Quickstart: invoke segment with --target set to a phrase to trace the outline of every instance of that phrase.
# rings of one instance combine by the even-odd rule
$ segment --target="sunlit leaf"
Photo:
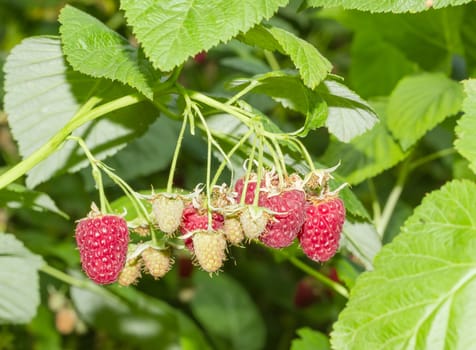
[[[387,110],[387,124],[393,135],[397,138],[404,150],[409,148],[430,130],[446,118],[456,113],[460,110],[463,98],[463,91],[461,85],[440,73],[426,73],[408,77],[401,80],[391,95]]]
[[[122,0],[121,7],[124,11],[128,23],[133,29],[146,54],[157,68],[164,71],[168,71],[181,64],[188,58],[202,51],[206,51],[221,42],[226,42],[240,32],[246,31],[262,20],[270,17],[277,11],[279,7],[287,4],[288,0],[244,0],[240,1],[208,0],[182,0],[174,1],[146,0],[142,1],[128,0]]]
[[[470,163],[470,167],[476,174],[476,133],[475,135],[476,127],[476,79],[472,79],[464,82],[464,88],[466,95],[463,105],[463,110],[465,114],[459,120],[456,130],[457,138],[455,142],[455,146],[459,153],[465,157]]]
[[[476,290],[476,208],[473,204],[476,193],[476,186],[473,182],[455,180],[428,195],[407,221],[398,236],[378,253],[374,261],[374,271],[364,273],[358,278],[346,307],[339,317],[331,337],[333,349],[452,349],[461,350],[471,348],[476,342],[476,333],[474,332],[476,301],[474,297]]]
[[[132,47],[126,39],[95,18],[84,12],[71,6],[66,6],[62,9],[59,19],[61,25],[60,30],[64,53],[69,63],[76,71],[98,78],[106,78],[124,83],[138,90],[150,99],[153,99],[153,84],[157,83],[158,77],[137,48]]]
[[[307,6],[320,7],[334,7],[341,6],[346,9],[353,9],[374,12],[392,12],[396,13],[405,12],[417,12],[429,10],[431,8],[441,8],[449,6],[456,6],[468,3],[472,0],[435,0],[430,2],[418,0],[306,0]]]

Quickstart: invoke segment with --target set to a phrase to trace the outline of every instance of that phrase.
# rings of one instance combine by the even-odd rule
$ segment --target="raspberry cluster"
[[[330,191],[328,184],[330,172],[324,170],[313,172],[304,179],[297,174],[278,176],[275,172],[263,170],[260,175],[253,173],[237,180],[233,187],[225,185],[215,187],[208,193],[196,192],[186,195],[165,193],[153,194],[148,198],[152,205],[151,225],[140,225],[132,229],[144,237],[150,234],[162,233],[160,241],[129,245],[129,255],[127,250],[128,230],[124,219],[113,215],[101,215],[84,219],[79,222],[76,233],[83,268],[88,276],[97,283],[104,284],[116,281],[125,286],[135,283],[144,271],[155,278],[161,278],[170,270],[174,261],[171,255],[172,249],[186,248],[192,253],[194,262],[207,272],[212,273],[219,271],[226,259],[228,245],[242,246],[253,241],[259,241],[266,246],[277,249],[290,246],[297,239],[303,252],[314,261],[323,262],[332,258],[338,249],[342,228],[345,218],[345,207],[337,191]]]

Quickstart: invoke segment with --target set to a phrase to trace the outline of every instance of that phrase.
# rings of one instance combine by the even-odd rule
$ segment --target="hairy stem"
[[[110,102],[104,104],[92,109],[91,104],[100,102],[97,98],[93,98],[84,105],[63,128],[41,147],[29,156],[6,172],[0,176],[0,190],[25,174],[35,166],[55,152],[63,143],[67,137],[76,129],[82,125],[107,113],[142,101],[145,98],[138,95],[127,95]],[[90,107],[88,111],[84,106]]]

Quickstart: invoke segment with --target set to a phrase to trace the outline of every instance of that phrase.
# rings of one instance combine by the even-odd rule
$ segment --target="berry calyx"
[[[245,237],[249,240],[257,239],[264,231],[268,222],[270,216],[266,213],[264,209],[260,207],[247,206],[240,215],[240,221]]]
[[[298,236],[301,248],[306,255],[311,259],[318,262],[323,262],[328,260],[334,256],[338,248],[343,225],[345,220],[345,208],[341,199],[333,195],[328,195],[323,198],[316,198],[312,199],[306,208],[306,220]]]
[[[127,223],[122,217],[115,215],[103,215],[93,211],[90,216],[79,221],[76,227],[75,234],[76,241],[79,249],[82,267],[87,276],[97,284],[109,284],[116,281],[125,264],[126,260],[129,238],[129,233]]]

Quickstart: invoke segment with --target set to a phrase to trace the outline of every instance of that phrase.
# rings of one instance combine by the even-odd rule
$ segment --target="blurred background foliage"
[[[245,249],[233,248],[223,273],[210,279],[191,264],[190,257],[185,255],[176,261],[174,269],[162,280],[155,281],[148,277],[142,278],[136,289],[108,288],[116,298],[110,300],[63,284],[43,274],[40,281],[42,302],[35,319],[26,326],[0,325],[0,350],[23,349],[171,349],[178,344],[186,349],[213,347],[219,349],[304,349],[297,338],[306,335],[310,328],[327,334],[345,303],[344,299],[282,258],[281,253],[274,253],[256,244]],[[470,24],[476,17],[476,3],[415,15],[371,14],[354,11],[308,9],[299,11],[302,1],[293,1],[270,20],[274,25],[284,27],[315,45],[334,65],[333,73],[343,76],[347,85],[363,97],[372,101],[387,97],[402,78],[419,71],[442,72],[458,81],[476,73],[476,28]],[[84,216],[97,196],[88,169],[77,173],[58,176],[39,186],[37,191],[46,192],[69,218],[53,213],[11,206],[0,209],[0,229],[14,234],[32,251],[41,255],[52,265],[63,271],[79,272],[79,258],[73,239],[74,221]],[[86,11],[129,38],[132,32],[126,26],[116,0],[0,0],[0,67],[12,48],[26,37],[37,35],[58,35],[58,11],[67,3]],[[201,91],[222,95],[226,83],[234,78],[262,73],[269,70],[263,53],[232,40],[187,63],[181,77],[183,85]],[[160,142],[150,132],[146,150],[131,145],[106,161],[136,189],[164,188],[179,122],[163,118],[159,128],[168,128],[171,137]],[[413,174],[401,199],[384,238],[388,243],[426,192],[439,187],[450,178],[472,178],[465,160],[455,155],[426,163]],[[187,136],[179,164],[176,185],[188,189],[205,180],[206,144],[198,137]],[[373,193],[383,201],[394,186],[398,171],[397,166],[351,188],[370,211]],[[285,130],[297,130],[303,122],[302,116],[283,107],[264,95],[253,94],[246,98],[250,103],[271,117]],[[328,264],[308,264],[350,287],[363,266],[344,250]],[[452,147],[455,118],[450,118],[426,135],[413,152],[416,157]],[[8,129],[8,118],[2,110],[3,90],[0,85],[0,147],[2,172],[20,159]],[[322,129],[310,133],[304,141],[314,158],[335,163],[339,160],[326,158],[326,150],[334,140]],[[113,187],[107,189],[110,199],[118,198],[120,193]],[[291,62],[278,55],[280,67],[291,67]],[[314,334],[321,349],[327,348],[326,340]],[[138,159],[131,168],[129,159]],[[0,82],[3,83],[3,73],[0,69]]]

